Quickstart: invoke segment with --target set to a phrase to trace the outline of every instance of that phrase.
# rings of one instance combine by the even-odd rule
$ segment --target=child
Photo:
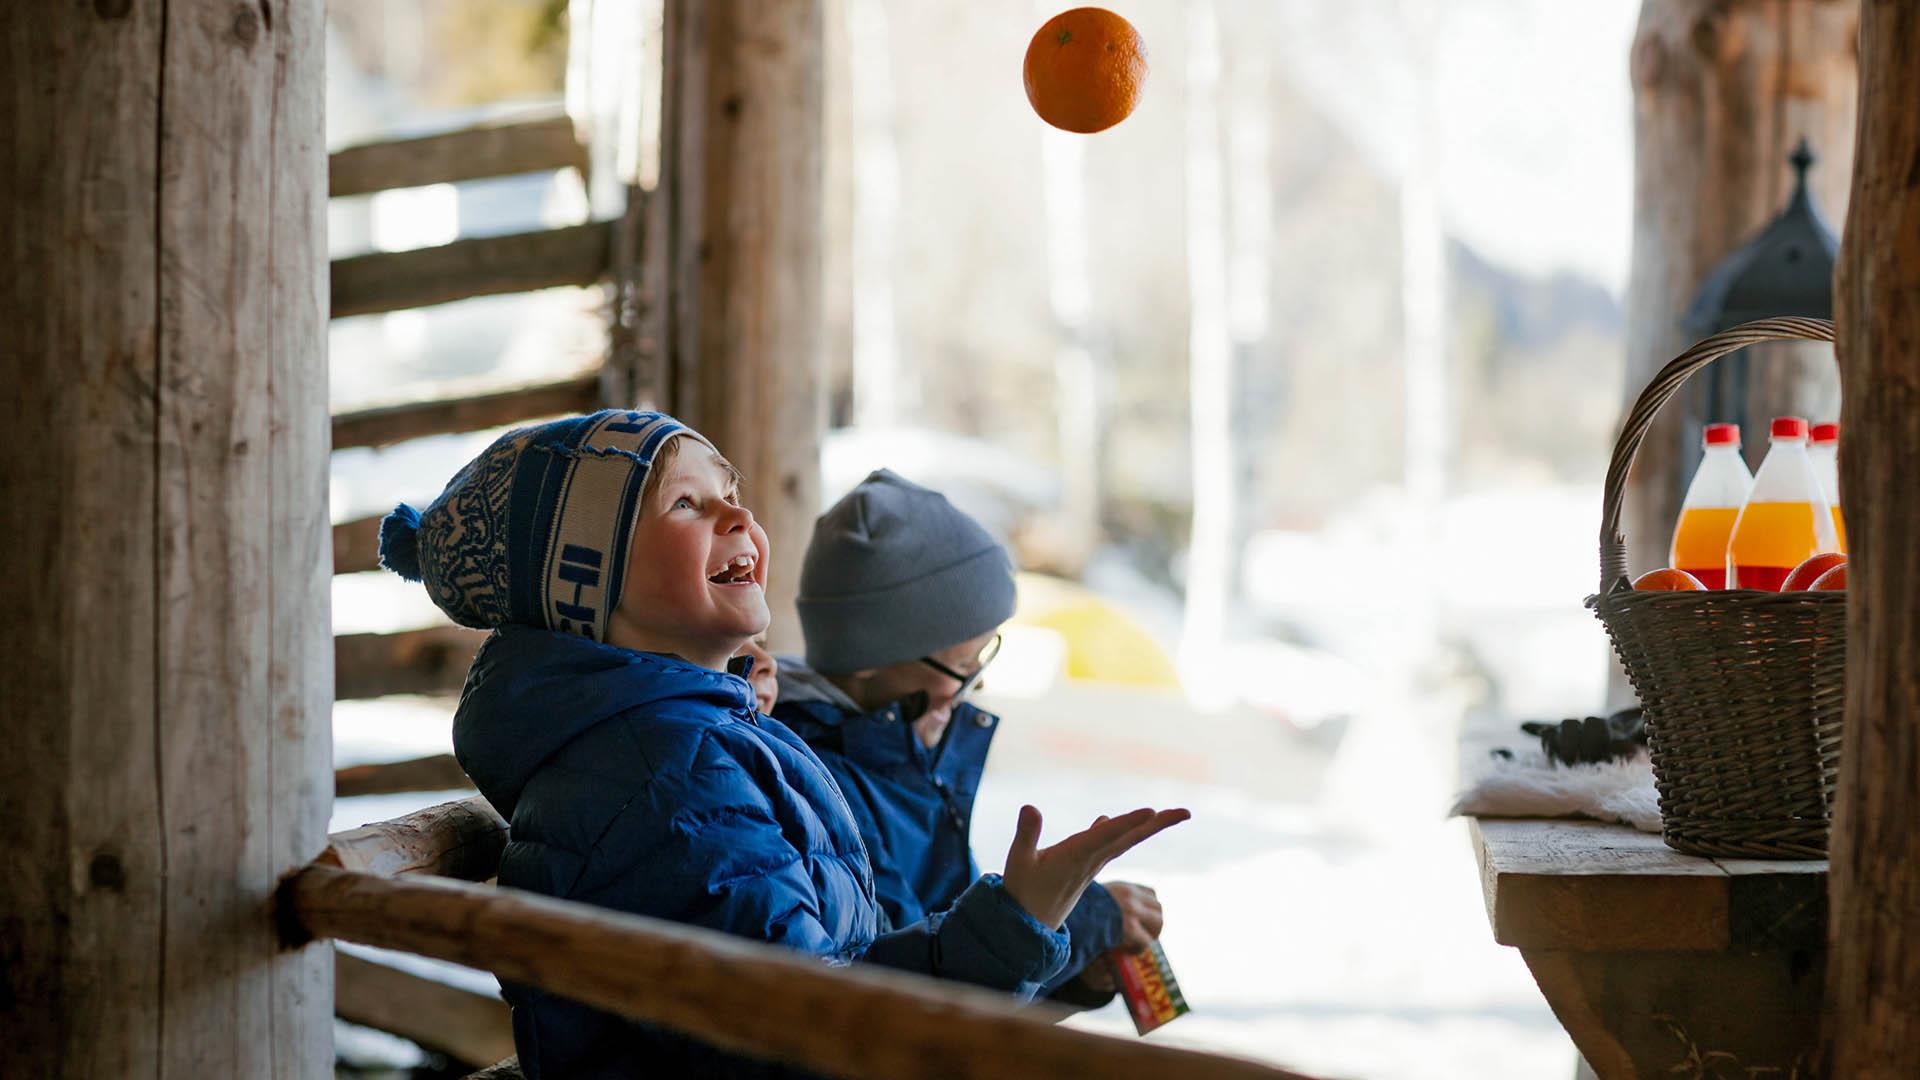
[[[978,524],[941,495],[884,469],[874,472],[818,520],[803,563],[798,601],[807,657],[783,660],[775,716],[807,741],[830,769],[854,812],[874,866],[878,901],[895,925],[907,925],[952,903],[977,875],[969,843],[974,797],[998,719],[963,700],[999,647],[998,628],[1014,613],[1015,590],[1008,553]],[[1097,1006],[1113,996],[1110,968],[1097,960],[1113,947],[1145,948],[1160,934],[1162,915],[1156,896],[1145,886],[1117,882],[1090,886],[1067,920],[1073,949],[1069,961],[1044,990],[1072,1005]]]
[[[748,641],[736,658],[751,657],[752,663],[745,676],[755,695],[757,710],[762,714],[771,715],[775,707],[778,690],[778,661],[766,648],[765,634]]]
[[[766,627],[766,537],[737,499],[735,471],[703,437],[660,413],[608,411],[509,432],[461,470],[424,514],[402,505],[382,523],[382,565],[425,584],[437,605],[459,624],[494,630],[474,659],[454,721],[455,754],[484,795],[512,824],[499,872],[500,884],[789,945],[835,963],[859,959],[1025,994],[1054,975],[1069,949],[1060,924],[1099,865],[1186,814],[1144,810],[1103,822],[1052,847],[1038,849],[1039,813],[1024,807],[1004,877],[984,876],[945,910],[891,933],[879,934],[869,860],[844,803],[819,760],[783,726],[757,714],[747,682],[723,671],[729,658]],[[525,986],[507,986],[522,1068],[530,1078],[650,1075],[772,1075],[779,1071]]]

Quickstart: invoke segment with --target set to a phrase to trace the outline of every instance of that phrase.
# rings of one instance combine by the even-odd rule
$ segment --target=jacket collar
[[[942,740],[930,749],[921,745],[896,702],[871,711],[865,710],[827,678],[807,667],[800,657],[779,656],[777,713],[788,715],[799,711],[809,722],[838,730],[842,750],[853,763],[871,769],[915,763],[937,779],[970,792],[975,787],[1000,718],[965,701],[955,706]]]

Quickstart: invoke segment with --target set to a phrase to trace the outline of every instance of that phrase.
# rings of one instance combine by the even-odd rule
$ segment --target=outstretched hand
[[[1038,921],[1052,929],[1059,929],[1089,883],[1109,862],[1150,837],[1191,817],[1187,809],[1155,810],[1143,808],[1114,818],[1100,816],[1090,827],[1044,849],[1038,847],[1042,823],[1041,813],[1029,804],[1022,807],[1003,877],[1008,894]]]

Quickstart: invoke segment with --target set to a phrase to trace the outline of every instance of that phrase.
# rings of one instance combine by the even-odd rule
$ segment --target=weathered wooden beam
[[[0,4],[0,372],[0,575],[8,591],[0,612],[0,696],[10,750],[0,762],[0,816],[9,830],[0,870],[0,1075],[6,1077],[318,1077],[331,1071],[330,966],[324,949],[284,950],[269,914],[278,879],[305,864],[324,841],[328,783],[324,57],[326,28],[321,0],[259,4]]]
[[[433,435],[462,433],[555,415],[591,411],[599,406],[600,375],[591,373],[570,378],[463,397],[397,404],[336,414],[332,419],[333,449],[382,446]]]
[[[471,788],[473,783],[451,754],[437,754],[401,761],[365,764],[335,769],[335,799],[361,796]]]
[[[379,568],[378,543],[380,526],[384,515],[375,515],[332,525],[332,573],[337,574],[371,571]]]
[[[509,1005],[497,994],[484,994],[408,972],[341,951],[335,951],[335,1015],[346,1020],[405,1038],[431,1050],[439,1051],[466,1065],[475,1066],[496,1062],[514,1052]]]
[[[508,825],[482,796],[475,796],[430,807],[404,816],[329,835],[327,847],[316,863],[377,875],[430,874],[462,880],[483,881],[495,875],[506,842]]]
[[[372,633],[337,635],[334,640],[336,699],[356,699],[403,693],[420,694],[457,692],[463,684],[469,664],[485,635],[480,631],[448,626],[384,634]]]
[[[366,194],[396,188],[453,182],[573,167],[584,176],[588,168],[588,153],[577,139],[572,120],[563,114],[485,125],[421,137],[381,141],[342,149],[329,157],[329,194],[335,197]]]
[[[1920,571],[1920,473],[1912,452],[1920,439],[1920,204],[1920,4],[1868,0],[1860,33],[1861,109],[1853,198],[1837,269],[1835,308],[1847,430],[1841,453],[1841,493],[1850,539],[1845,731],[1831,848],[1832,916],[1826,1035],[1835,1056],[1821,1076],[1920,1076],[1920,839]]]
[[[746,475],[743,496],[771,540],[770,639],[776,649],[800,646],[795,599],[801,561],[819,508],[819,457],[825,414],[821,351],[822,315],[820,265],[823,249],[824,4],[819,0],[667,0],[664,19],[666,56],[660,194],[649,202],[660,207],[647,231],[652,296],[665,298],[654,324],[666,359],[667,408],[709,437]]]
[[[524,1074],[520,1068],[517,1056],[513,1056],[501,1060],[485,1068],[471,1074],[463,1080],[523,1080]]]
[[[1286,1077],[1296,1075],[1257,1063],[1057,1026],[1051,1013],[987,991],[870,967],[834,968],[794,951],[702,929],[529,894],[430,877],[380,878],[316,864],[290,878],[281,900],[293,923],[310,934],[412,952],[482,969],[722,1047],[856,1080],[882,1080],[935,1073],[950,1080],[1019,1076],[1129,1080],[1177,1076],[1194,1080]]]
[[[336,318],[429,306],[474,297],[566,286],[582,286],[596,283],[610,270],[612,227],[607,223],[593,223],[498,236],[461,239],[445,245],[400,252],[376,253],[333,260],[331,267],[331,316]]]

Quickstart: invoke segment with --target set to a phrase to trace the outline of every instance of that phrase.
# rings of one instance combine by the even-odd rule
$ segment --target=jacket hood
[[[510,820],[523,788],[541,765],[571,741],[601,723],[638,708],[681,700],[729,709],[753,707],[754,696],[746,680],[665,655],[635,652],[568,633],[508,625],[491,634],[475,656],[454,718],[453,739],[458,762],[500,814]]]

